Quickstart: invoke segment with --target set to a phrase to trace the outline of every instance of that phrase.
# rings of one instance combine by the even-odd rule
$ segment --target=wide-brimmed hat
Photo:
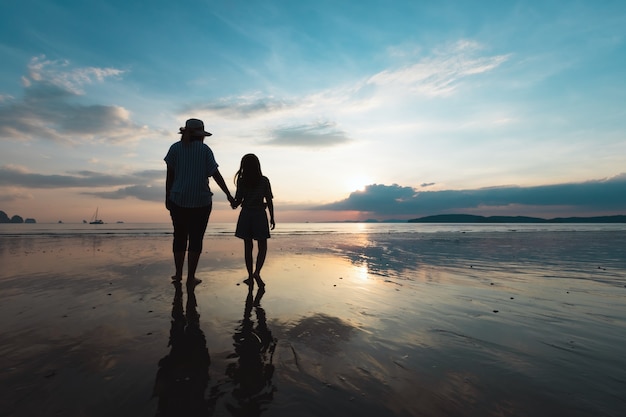
[[[188,132],[192,136],[211,136],[211,133],[205,131],[204,124],[202,120],[192,118],[186,121],[185,127],[181,127],[179,133],[183,133]]]

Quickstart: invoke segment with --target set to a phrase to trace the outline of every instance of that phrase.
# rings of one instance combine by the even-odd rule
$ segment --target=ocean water
[[[443,233],[533,232],[537,233],[554,232],[613,232],[626,231],[626,223],[608,224],[529,224],[505,223],[491,224],[457,223],[356,223],[328,222],[330,223],[280,223],[272,233],[274,235],[308,235],[331,234],[407,234],[418,233],[422,234]],[[172,233],[172,227],[170,223],[110,223],[99,225],[76,223],[46,223],[26,224],[0,224],[0,236],[14,236],[31,235],[35,236],[56,235],[106,235],[151,236],[167,235]],[[234,234],[235,224],[227,223],[209,223],[205,236],[225,235]]]

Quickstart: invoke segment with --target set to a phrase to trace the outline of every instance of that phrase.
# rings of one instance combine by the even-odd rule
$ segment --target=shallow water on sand
[[[626,338],[626,232],[560,232],[522,233],[349,234],[339,235],[274,236],[269,242],[269,253],[263,276],[267,284],[264,294],[240,284],[245,276],[241,241],[228,237],[207,238],[198,273],[203,282],[194,289],[177,288],[169,282],[172,269],[170,237],[87,236],[20,237],[0,238],[0,321],[3,330],[0,340],[1,383],[0,416],[58,415],[188,415],[418,416],[619,416],[626,407],[626,359],[621,355]]]

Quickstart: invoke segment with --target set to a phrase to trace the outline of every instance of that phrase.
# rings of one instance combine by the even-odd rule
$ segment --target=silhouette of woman
[[[207,180],[212,177],[225,194],[232,206],[234,200],[219,170],[212,151],[203,141],[205,137],[212,134],[205,131],[203,121],[196,119],[188,119],[184,128],[180,127],[181,141],[172,144],[164,160],[167,164],[166,191],[166,207],[170,212],[174,229],[173,248],[175,268],[175,274],[171,279],[178,281],[182,280],[183,268],[185,253],[188,248],[188,265],[187,284],[195,284],[202,282],[194,276],[202,249],[202,242],[212,208],[212,194]]]

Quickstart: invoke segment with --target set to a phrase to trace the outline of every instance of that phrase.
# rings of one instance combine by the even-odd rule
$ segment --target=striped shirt
[[[164,159],[167,164],[168,168],[173,170],[174,174],[174,178],[169,198],[172,202],[181,207],[200,207],[209,206],[212,201],[212,193],[209,187],[208,178],[216,172],[218,165],[210,148],[201,141],[193,141],[189,143],[184,143],[180,141],[172,145]]]
[[[257,186],[250,188],[243,187],[240,180],[238,181],[235,199],[242,201],[242,208],[263,209],[266,207],[264,201],[268,201],[273,199],[270,183],[268,177],[262,176]]]

